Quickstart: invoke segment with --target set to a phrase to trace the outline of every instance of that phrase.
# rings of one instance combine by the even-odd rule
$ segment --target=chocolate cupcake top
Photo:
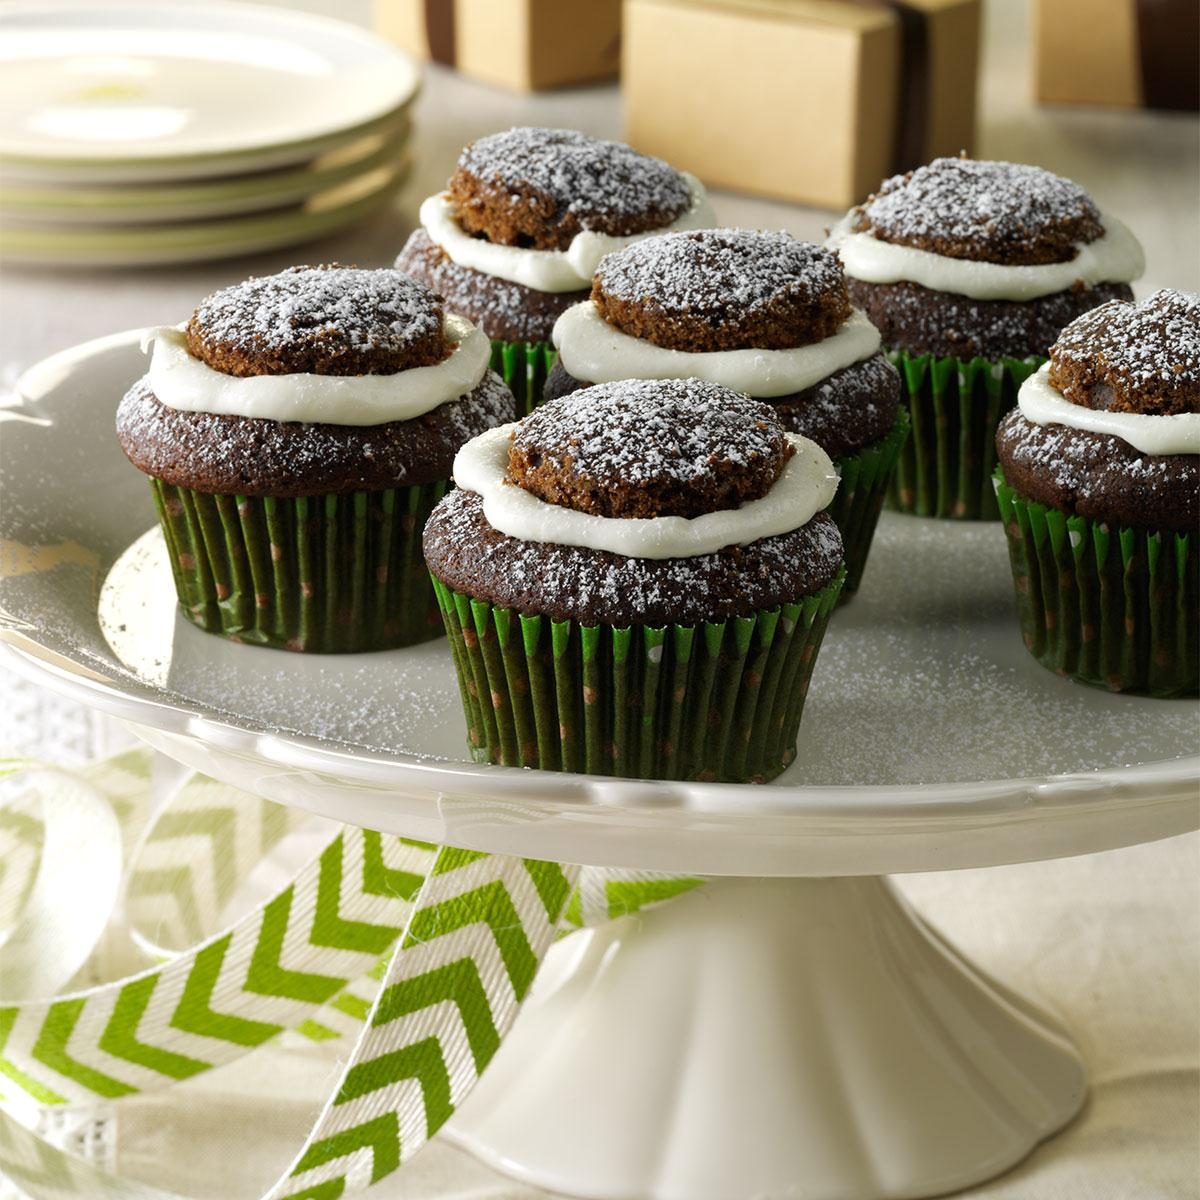
[[[809,436],[831,454],[846,455],[886,436],[898,419],[899,376],[881,354],[878,330],[851,306],[837,254],[779,232],[727,229],[670,233],[648,238],[604,258],[596,272],[591,299],[566,310],[555,325],[553,339],[559,358],[545,385],[547,399],[581,387],[628,378],[702,378],[770,402],[786,429]]]
[[[1112,302],[1081,317],[1069,325],[1051,351],[1051,359],[1021,386],[1017,410],[1001,425],[996,444],[1007,479],[1018,491],[1041,503],[1096,519],[1132,526],[1174,530],[1194,529],[1200,520],[1200,297],[1163,289],[1140,303]]]
[[[549,503],[610,518],[694,517],[760,498],[775,483],[794,450],[771,406],[752,402],[730,406],[726,390],[697,380],[634,381],[596,386],[534,411],[515,430],[509,452],[508,475],[512,482]]]
[[[597,384],[627,378],[703,378],[759,398],[789,397],[878,352],[881,339],[872,325],[850,307],[844,277],[835,254],[782,233],[733,229],[672,233],[651,237],[607,256],[597,269],[591,299],[567,310],[556,323],[553,339],[564,367],[574,378]]]
[[[615,236],[626,236],[668,226],[691,205],[692,194],[683,176],[660,159],[641,154],[622,143],[589,137],[572,129],[515,128],[478,139],[463,151],[447,189],[466,232],[501,245],[564,250],[583,229]]]
[[[444,312],[441,300],[424,285],[393,269],[369,270],[305,266],[221,290],[203,301],[183,330],[160,328],[147,337],[156,345],[148,379],[158,400],[174,408],[244,417],[343,425],[370,425],[415,417],[474,388],[486,373],[490,359],[489,339],[463,318]]]
[[[440,299],[422,285],[396,271],[304,267],[249,281],[207,297],[184,328],[157,328],[146,337],[154,345],[149,372],[124,399],[118,411],[118,435],[128,456],[140,469],[175,485],[216,493],[289,496],[384,488],[447,478],[453,455],[464,441],[512,416],[512,395],[489,370],[489,338],[462,318],[444,312]]]
[[[1138,303],[1111,302],[1089,312],[1068,326],[1051,349],[1048,381],[1067,401],[1091,409],[1158,415],[1200,413],[1200,297],[1165,288]]]
[[[454,464],[458,491],[437,509],[426,530],[426,558],[435,574],[453,588],[507,607],[577,620],[648,624],[714,619],[794,600],[826,585],[836,574],[842,553],[835,526],[823,512],[836,489],[836,474],[828,457],[810,441],[785,433],[770,407],[701,380],[631,381],[591,388],[544,406],[519,424],[486,434],[465,446]]]
[[[593,138],[569,129],[517,128],[477,140],[465,149],[445,193],[429,197],[421,206],[420,217],[426,239],[447,259],[461,269],[544,293],[559,294],[587,288],[600,257],[650,232],[707,226],[714,222],[700,181],[621,143]],[[401,257],[407,267],[429,275],[436,264],[427,262],[428,254],[414,255],[407,246]]]
[[[1071,261],[1077,254],[1077,244],[1093,242],[1104,233],[1099,210],[1079,184],[1032,165],[961,158],[940,158],[909,173],[890,178],[855,213],[853,228],[894,244],[908,246],[953,258],[1010,265],[1031,265]]]
[[[240,377],[305,373],[335,376],[386,374],[438,363],[451,351],[443,330],[444,314],[442,299],[420,283],[394,270],[374,270],[325,265],[294,267],[272,276],[256,277],[213,293],[201,302],[186,326],[187,346],[190,354],[219,372]]]
[[[1106,283],[1126,283],[1139,276],[1144,265],[1140,247],[1120,221],[1102,213],[1085,191],[1074,182],[1032,165],[941,157],[907,174],[888,179],[866,203],[851,210],[832,232],[827,244],[840,252],[848,275],[875,284],[911,283],[980,300],[1026,301],[1078,287]]]
[[[594,277],[591,300],[605,322],[627,334],[669,349],[703,352],[752,348],[783,349],[818,342],[836,332],[851,312],[842,270],[835,254],[781,232],[720,229],[667,234],[639,242],[602,260]]]

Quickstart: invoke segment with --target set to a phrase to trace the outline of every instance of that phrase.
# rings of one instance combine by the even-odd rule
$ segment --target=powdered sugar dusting
[[[559,211],[575,214],[583,228],[593,228],[594,219],[603,215],[610,221],[635,220],[650,212],[665,214],[670,221],[682,214],[691,202],[691,194],[683,176],[663,160],[638,153],[623,143],[593,138],[573,130],[531,127],[518,127],[479,139],[464,150],[457,165],[485,183],[514,189],[532,188],[550,198]]]
[[[1033,165],[959,158],[938,158],[910,173],[889,178],[859,211],[858,229],[869,229],[884,240],[928,249],[950,257],[991,261],[1069,261],[1076,255],[1070,243],[1093,241],[1104,233],[1099,211],[1085,191],[1076,183]]]
[[[650,303],[657,309],[673,312],[721,314],[728,309],[744,311],[765,307],[781,299],[814,301],[818,297],[845,290],[843,274],[837,253],[796,239],[783,231],[726,229],[669,233],[645,239],[603,258],[596,274],[597,283],[607,294],[635,303]]]
[[[569,453],[573,473],[630,487],[672,484],[687,488],[711,479],[717,470],[731,467],[762,470],[763,464],[782,458],[785,444],[784,430],[772,406],[699,379],[675,380],[628,380],[585,388],[540,407],[519,424],[513,443],[525,453]]]
[[[1070,362],[1088,364],[1112,392],[1165,394],[1169,411],[1200,412],[1200,296],[1163,288],[1139,303],[1112,301],[1079,317],[1064,330],[1050,353],[1055,364]],[[1067,399],[1076,399],[1067,391],[1063,391]]]
[[[198,307],[192,321],[207,343],[237,347],[249,352],[284,352],[320,339],[324,345],[339,344],[354,352],[397,354],[440,333],[444,316],[440,299],[423,284],[397,270],[298,266],[272,276],[254,277],[208,296]]]

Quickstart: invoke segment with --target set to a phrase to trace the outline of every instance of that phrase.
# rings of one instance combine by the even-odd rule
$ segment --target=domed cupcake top
[[[686,212],[694,199],[686,177],[661,160],[638,153],[622,143],[592,138],[571,129],[516,128],[479,139],[464,150],[448,188],[463,230],[498,244],[536,249],[566,250],[575,236],[584,230],[623,237],[667,226]]]
[[[624,333],[668,349],[707,352],[752,348],[785,349],[817,342],[835,333],[852,311],[837,254],[780,232],[722,229],[670,233],[648,238],[603,258],[593,280],[592,302],[605,321]]]
[[[1008,265],[1037,265],[1072,261],[1078,253],[1078,244],[1093,242],[1105,233],[1099,210],[1082,187],[1069,180],[1033,165],[959,158],[940,158],[909,173],[889,178],[856,213],[853,228],[890,243],[907,246],[952,258]]]
[[[1114,301],[1101,306],[1075,320],[1063,331],[1050,353],[1049,382],[1066,400],[1090,409],[1155,415],[1200,414],[1200,297],[1165,288],[1137,303]]]
[[[516,427],[509,451],[508,474],[514,483],[548,503],[599,516],[615,518],[693,517],[735,507],[765,495],[778,479],[794,451],[773,408],[713,384],[691,380],[626,381],[587,388],[537,410]]]
[[[725,388],[695,380],[628,380],[588,388],[546,404],[515,425],[492,430],[472,440],[457,454],[453,475],[460,489],[480,495],[488,522],[498,531],[518,540],[584,547],[640,559],[692,558],[797,530],[830,504],[839,480],[829,456],[810,440],[784,431],[771,407]]]
[[[345,376],[387,374],[437,364],[448,356],[451,350],[444,333],[444,314],[441,299],[419,282],[393,269],[362,269],[326,265],[313,267],[299,266],[272,276],[254,277],[208,296],[198,307],[186,327],[187,352],[215,370],[236,377],[298,374]]]
[[[1045,427],[1056,426],[1121,442],[1142,456],[1200,456],[1200,297],[1163,289],[1140,303],[1116,301],[1092,310],[1070,324],[1051,349],[1051,359],[1025,380],[1017,396],[1020,415],[1030,424]],[[1151,460],[1138,458],[1136,466],[1144,473],[1151,469]],[[1150,479],[1142,476],[1132,486],[1148,488]]]

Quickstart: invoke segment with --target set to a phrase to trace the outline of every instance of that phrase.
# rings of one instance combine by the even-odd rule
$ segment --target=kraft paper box
[[[1200,109],[1200,4],[1195,0],[1036,0],[1034,15],[1036,93],[1040,102],[1192,110]]]
[[[626,0],[622,68],[627,138],[637,149],[660,156],[714,185],[838,209],[860,201],[886,177],[935,157],[973,150],[980,13],[980,0],[910,0],[903,4],[841,2],[837,0]]]
[[[456,67],[460,72],[486,82],[517,90],[546,89],[615,76],[619,65],[621,0],[375,0],[375,30],[413,55]]]

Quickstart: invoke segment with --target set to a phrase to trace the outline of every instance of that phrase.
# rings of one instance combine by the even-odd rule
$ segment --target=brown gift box
[[[455,67],[461,72],[485,82],[519,90],[539,90],[609,77],[618,73],[621,0],[375,0],[375,30],[412,54]]]
[[[1192,110],[1200,109],[1200,4],[1195,0],[1035,0],[1035,66],[1037,98],[1044,102]]]
[[[973,150],[980,0],[908,0],[904,3],[833,0],[626,0],[622,72],[628,141],[640,150],[657,155],[713,184],[837,209],[861,200],[886,177],[936,156]]]

